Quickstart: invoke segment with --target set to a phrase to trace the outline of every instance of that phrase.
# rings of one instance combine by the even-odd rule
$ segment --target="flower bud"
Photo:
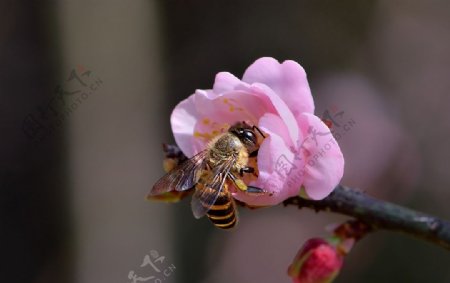
[[[332,243],[320,238],[314,238],[309,240],[308,240],[297,254],[293,262],[289,267],[288,272],[289,276],[293,278],[293,283],[330,283],[335,279],[343,265],[343,255]]]

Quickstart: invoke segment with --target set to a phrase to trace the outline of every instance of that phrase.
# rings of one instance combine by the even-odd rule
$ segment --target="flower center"
[[[219,123],[211,121],[209,118],[205,117],[206,118],[201,119],[196,128],[194,132],[194,137],[199,139],[206,144],[207,143],[214,138],[220,134],[226,132],[230,126],[228,123]]]

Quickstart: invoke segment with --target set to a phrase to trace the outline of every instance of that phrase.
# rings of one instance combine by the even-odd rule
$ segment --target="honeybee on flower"
[[[322,199],[329,195],[342,178],[344,165],[344,158],[338,145],[326,124],[318,117],[314,115],[314,103],[304,69],[296,62],[288,60],[280,64],[276,59],[265,57],[257,60],[245,71],[242,80],[227,72],[220,72],[216,76],[213,88],[208,90],[199,90],[177,105],[171,114],[171,124],[176,143],[188,160],[173,169],[154,186],[149,195],[153,196],[172,191],[183,192],[193,189],[194,193],[192,204],[194,214],[198,217],[208,214],[225,195],[242,202],[251,207],[277,205],[287,198],[298,195],[317,200]],[[212,157],[212,148],[217,148],[217,141],[234,134],[236,139],[228,138],[222,146],[233,148],[244,148],[245,157],[240,156],[238,149],[221,161],[209,162]],[[237,128],[251,133],[253,140],[247,141],[246,137],[232,132]],[[279,174],[277,167],[281,155],[286,166],[284,169],[288,174]],[[308,138],[312,132],[321,133],[313,138]],[[206,177],[206,170],[212,173]]]

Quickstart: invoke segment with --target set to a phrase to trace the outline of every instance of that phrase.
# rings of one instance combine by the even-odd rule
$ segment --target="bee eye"
[[[256,144],[257,140],[256,142],[256,137],[252,131],[245,130],[242,134],[243,138],[253,143],[254,144]]]

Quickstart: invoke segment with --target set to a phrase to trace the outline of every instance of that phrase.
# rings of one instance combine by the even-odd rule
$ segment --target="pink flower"
[[[176,143],[188,158],[205,149],[212,138],[226,131],[233,124],[239,121],[245,121],[251,125],[257,125],[267,136],[261,143],[257,158],[258,178],[247,175],[244,179],[247,184],[262,188],[268,192],[263,195],[256,196],[234,189],[233,196],[237,199],[253,206],[275,205],[290,197],[300,194],[300,188],[304,187],[303,195],[318,200],[328,196],[341,179],[343,174],[344,160],[340,149],[327,126],[314,114],[314,104],[304,69],[298,63],[288,60],[281,64],[275,59],[266,57],[258,59],[245,72],[242,80],[227,72],[217,73],[213,88],[208,90],[198,90],[175,107],[171,117],[171,123]]]
[[[293,283],[328,283],[333,281],[338,274],[343,264],[343,254],[338,251],[335,246],[320,238],[313,238],[306,242],[296,256],[288,271],[289,276],[293,278]]]

